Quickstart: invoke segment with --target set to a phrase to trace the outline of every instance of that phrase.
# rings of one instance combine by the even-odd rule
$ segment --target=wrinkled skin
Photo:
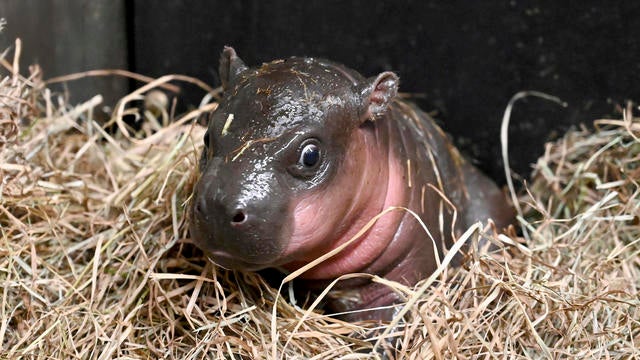
[[[302,277],[310,288],[320,287],[341,275],[356,272],[370,273],[407,284],[413,284],[436,270],[436,260],[461,232],[474,222],[492,218],[499,228],[510,224],[513,214],[502,193],[493,183],[464,160],[448,141],[446,136],[424,112],[397,97],[398,77],[389,71],[368,79],[334,62],[307,58],[293,58],[271,62],[256,68],[248,68],[231,48],[225,48],[219,63],[224,95],[219,107],[212,115],[204,141],[206,146],[200,164],[201,176],[194,192],[191,213],[191,237],[221,267],[253,272],[270,266],[293,271],[349,240],[372,218],[388,207],[401,206],[415,211],[430,230],[432,241],[415,218],[405,211],[392,211],[383,216],[356,241],[339,253],[304,273]],[[386,288],[362,278],[340,282],[328,305],[337,312],[387,305],[399,300]],[[347,320],[390,319],[390,311],[369,311],[347,316]],[[454,224],[454,207],[458,214]]]

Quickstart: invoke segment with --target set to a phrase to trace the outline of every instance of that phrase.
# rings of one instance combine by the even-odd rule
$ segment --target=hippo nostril
[[[203,198],[195,202],[195,212],[199,214],[203,214],[207,211],[205,211],[206,206]]]
[[[232,225],[238,225],[246,221],[246,216],[242,210],[237,210],[235,214],[232,219]]]

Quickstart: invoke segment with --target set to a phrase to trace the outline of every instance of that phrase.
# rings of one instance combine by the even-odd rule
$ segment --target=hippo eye
[[[313,168],[319,163],[320,159],[320,149],[318,145],[314,143],[308,143],[303,146],[300,155],[298,162],[299,165],[308,168]]]
[[[326,161],[327,155],[322,147],[322,143],[317,138],[307,138],[300,143],[295,149],[295,151],[287,152],[286,158],[289,165],[287,168],[291,175],[301,180],[307,181],[313,179],[312,183],[314,184],[321,180],[329,163]]]

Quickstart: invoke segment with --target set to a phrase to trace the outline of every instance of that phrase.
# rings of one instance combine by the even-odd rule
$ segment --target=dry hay
[[[153,119],[171,117],[165,112],[143,113],[144,129],[123,134],[124,123],[118,120],[120,130],[109,136],[91,115],[100,102],[99,95],[73,108],[47,89],[35,67],[27,79],[18,74],[17,53],[13,65],[2,59],[5,74],[0,84],[0,291],[0,341],[3,358],[71,358],[286,359],[375,358],[369,351],[378,338],[389,336],[399,341],[397,359],[493,358],[640,358],[640,242],[637,175],[640,171],[640,122],[627,111],[623,120],[598,122],[599,131],[574,131],[548,147],[538,163],[528,192],[522,196],[524,237],[496,235],[490,226],[473,226],[465,236],[475,242],[482,236],[501,247],[497,252],[471,251],[463,268],[443,270],[413,288],[388,283],[407,299],[407,320],[371,333],[371,324],[348,324],[312,310],[311,299],[295,298],[285,283],[281,297],[257,275],[228,272],[215,267],[188,243],[184,210],[194,182],[203,129],[191,120],[201,112],[216,108],[213,102],[170,122]],[[143,99],[146,92],[171,80],[192,80],[168,76],[123,99],[119,112],[135,111],[123,105]]]

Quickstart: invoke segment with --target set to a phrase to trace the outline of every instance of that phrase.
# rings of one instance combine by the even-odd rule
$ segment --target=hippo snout
[[[273,219],[273,214],[280,211],[274,202],[262,201],[235,189],[234,182],[227,182],[219,177],[213,177],[204,175],[196,187],[192,204],[190,233],[193,240],[196,245],[207,252],[216,263],[226,268],[242,270],[255,270],[271,266],[278,261],[284,247],[282,233],[282,226],[267,219]],[[247,187],[238,187],[242,189]]]
[[[205,190],[198,193],[194,201],[194,216],[206,226],[212,229],[223,230],[226,226],[241,232],[244,228],[249,227],[251,222],[250,219],[255,219],[255,216],[248,210],[246,205],[242,203],[229,203],[219,191],[212,192]]]
[[[238,206],[232,206],[228,207],[218,202],[213,202],[203,196],[198,199],[195,205],[194,214],[196,217],[204,226],[213,230],[221,231],[229,225],[232,229],[238,229],[242,227],[246,227],[248,222],[248,216],[244,207]]]

